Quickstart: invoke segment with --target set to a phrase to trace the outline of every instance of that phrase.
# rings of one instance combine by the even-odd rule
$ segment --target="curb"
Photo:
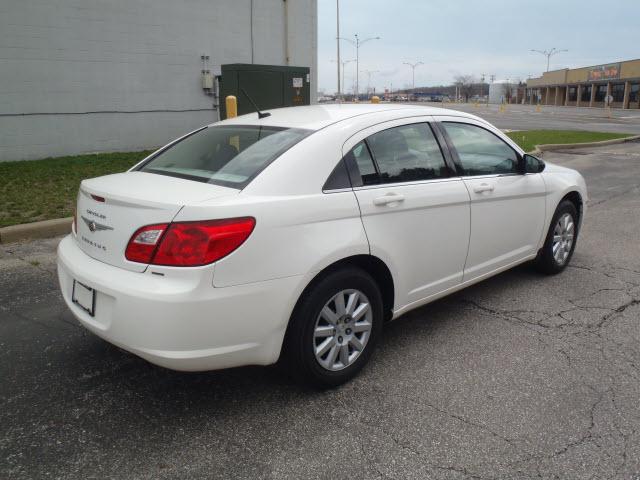
[[[23,240],[28,240],[42,238],[48,238],[70,233],[71,229],[72,217],[63,218],[30,223],[10,226],[0,228],[0,244],[12,243]]]
[[[526,152],[534,155],[538,155],[546,151],[568,150],[589,147],[594,147],[610,145],[624,143],[637,140],[640,140],[640,135],[635,135],[633,136],[608,140],[593,142],[574,143],[568,144],[550,144],[536,145],[534,150],[530,152]]]

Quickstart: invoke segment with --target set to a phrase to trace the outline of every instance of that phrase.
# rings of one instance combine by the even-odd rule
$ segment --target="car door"
[[[382,259],[391,268],[395,284],[395,311],[457,285],[462,281],[464,263],[467,253],[470,228],[470,202],[469,195],[460,177],[454,175],[453,165],[447,157],[448,151],[442,149],[430,124],[424,119],[417,120],[394,121],[362,131],[345,144],[345,160],[351,173],[354,190],[359,203],[363,223],[372,254]]]
[[[523,174],[521,155],[502,137],[500,132],[479,121],[454,117],[441,119],[440,126],[448,143],[457,168],[469,192],[471,200],[471,234],[468,255],[464,270],[464,282],[487,275],[499,269],[513,264],[535,255],[538,243],[543,231],[545,216],[545,184],[540,174]]]

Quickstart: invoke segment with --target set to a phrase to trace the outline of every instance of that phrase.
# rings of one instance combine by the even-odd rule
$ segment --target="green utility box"
[[[221,75],[219,79],[220,105],[221,120],[226,118],[226,109],[225,100],[228,95],[236,95],[238,107],[238,116],[256,111],[251,103],[242,92],[241,88],[245,91],[261,110],[310,104],[310,69],[306,67],[282,66],[247,64],[230,64],[221,66]]]

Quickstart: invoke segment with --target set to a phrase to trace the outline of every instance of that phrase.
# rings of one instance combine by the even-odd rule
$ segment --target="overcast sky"
[[[552,57],[550,69],[569,68],[640,58],[640,0],[610,0],[599,2],[588,0],[538,0],[534,2],[493,0],[340,0],[340,36],[351,38],[357,33],[361,39],[380,36],[381,40],[371,41],[360,47],[360,70],[379,70],[371,78],[371,83],[379,91],[385,87],[403,88],[411,85],[411,68],[402,63],[422,61],[425,65],[416,68],[416,87],[447,84],[458,74],[496,74],[496,79],[538,77],[546,68],[546,57],[529,49],[549,50],[553,47],[570,50]],[[318,0],[318,62],[320,91],[335,92],[337,81],[336,60],[336,0]],[[355,47],[342,40],[341,57],[343,61],[355,58]],[[351,89],[355,72],[355,61],[346,66],[345,72],[347,89]],[[360,91],[367,87],[367,74],[360,74]]]

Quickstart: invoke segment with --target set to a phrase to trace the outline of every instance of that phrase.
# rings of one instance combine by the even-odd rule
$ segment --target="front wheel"
[[[564,200],[559,205],[552,220],[544,245],[540,251],[536,260],[536,267],[542,272],[548,274],[555,274],[560,272],[566,268],[573,254],[576,243],[578,231],[578,213],[574,204],[568,200]]]
[[[367,362],[371,355],[381,331],[383,314],[382,299],[378,286],[368,273],[358,268],[348,267],[328,274],[315,283],[301,298],[292,316],[284,347],[284,357],[285,365],[296,380],[322,388],[336,386],[353,378]]]

